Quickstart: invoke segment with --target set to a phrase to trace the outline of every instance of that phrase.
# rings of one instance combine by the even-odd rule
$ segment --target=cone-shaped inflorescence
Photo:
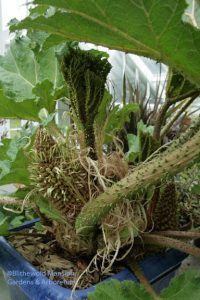
[[[91,158],[95,158],[95,138],[93,126],[95,118],[98,112],[99,105],[100,105],[103,98],[104,94],[105,85],[107,76],[110,71],[111,67],[106,58],[102,58],[99,54],[97,55],[93,54],[89,52],[78,49],[73,49],[71,48],[68,53],[64,56],[62,64],[62,68],[65,79],[68,85],[69,94],[72,111],[75,116],[74,120],[77,124],[83,130],[85,139],[85,145],[91,149],[90,154]]]
[[[36,135],[34,158],[34,162],[30,168],[31,177],[35,189],[39,196],[40,197],[47,199],[51,207],[59,213],[60,217],[60,222],[54,224],[54,230],[55,238],[60,246],[61,247],[74,255],[80,252],[84,252],[88,253],[93,250],[90,240],[84,241],[77,236],[74,229],[74,223],[76,217],[89,197],[88,178],[88,173],[82,166],[78,158],[77,160],[76,151],[65,146],[61,145],[43,128],[39,128]],[[40,207],[39,202],[37,202],[38,206]]]
[[[31,175],[34,185],[41,196],[49,200],[52,206],[59,211],[60,215],[64,217],[71,215],[73,217],[78,213],[83,205],[87,200],[89,194],[87,184],[87,173],[78,160],[73,159],[68,151],[68,154],[63,148],[61,144],[60,146],[44,128],[39,128],[36,135],[35,146],[35,161],[30,170]],[[74,212],[70,214],[70,210]]]
[[[155,210],[153,214],[153,222],[154,230],[158,231],[169,230],[177,230],[178,228],[177,204],[177,196],[175,184],[172,180],[172,182],[168,182],[161,193],[160,197],[157,203]]]
[[[62,183],[57,180],[59,175],[57,173],[55,168],[60,165],[61,158],[61,153],[56,143],[52,137],[48,133],[45,129],[39,128],[37,131],[35,141],[35,160],[34,164],[30,167],[31,178],[35,187],[41,196],[48,199],[56,210],[58,210],[61,216],[64,217],[66,213],[65,201],[63,199],[68,200],[68,194],[63,195],[62,191]]]

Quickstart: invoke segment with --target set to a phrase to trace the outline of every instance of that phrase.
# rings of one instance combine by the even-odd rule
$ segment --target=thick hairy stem
[[[142,271],[134,258],[132,258],[127,261],[127,263],[128,267],[132,270],[135,275],[139,280],[140,282],[151,295],[154,300],[161,300],[161,299],[156,293]]]
[[[200,250],[198,247],[191,245],[179,240],[172,238],[168,237],[164,237],[159,235],[149,233],[145,233],[141,235],[141,237],[144,243],[147,244],[155,245],[163,247],[174,248],[181,251],[192,255],[196,257],[200,258]]]
[[[118,204],[124,200],[129,193],[135,192],[147,185],[154,184],[167,175],[174,175],[190,164],[192,160],[198,157],[200,150],[200,130],[198,130],[200,121],[190,130],[189,130],[181,137],[170,145],[167,150],[161,153],[151,160],[143,163],[134,169],[131,174],[121,180],[109,188],[95,199],[85,205],[83,209],[77,218],[76,223],[76,229],[78,234],[84,235],[88,235],[93,232],[97,224]]]

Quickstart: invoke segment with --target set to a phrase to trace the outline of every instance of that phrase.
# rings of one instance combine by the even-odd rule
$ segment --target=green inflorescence
[[[79,49],[70,49],[68,53],[64,56],[62,64],[62,68],[65,79],[68,85],[69,94],[70,102],[73,113],[75,117],[74,121],[78,123],[76,125],[80,126],[84,133],[85,141],[86,146],[92,150],[89,156],[95,157],[95,138],[93,124],[94,126],[94,120],[98,112],[99,106],[103,99],[105,87],[106,79],[109,72],[110,72],[111,66],[107,59],[99,55],[98,56],[93,54],[88,51],[84,51]]]

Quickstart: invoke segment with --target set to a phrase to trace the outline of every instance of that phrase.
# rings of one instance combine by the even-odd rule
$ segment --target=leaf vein
[[[10,52],[12,57],[14,61],[15,67],[16,65],[17,73],[19,76],[20,77],[26,82],[33,87],[34,87],[34,85],[24,77],[23,76],[20,71],[17,63],[13,54],[12,49],[13,48],[10,48]],[[6,71],[12,74],[15,74],[16,76],[16,73],[11,71],[7,71],[9,70]]]
[[[101,26],[105,28],[118,34],[129,41],[134,43],[143,48],[154,53],[154,55],[159,56],[159,52],[134,38],[127,33],[121,30],[114,26],[112,26],[89,15],[85,13],[77,11],[78,10],[67,10],[67,12],[76,15],[78,15]]]

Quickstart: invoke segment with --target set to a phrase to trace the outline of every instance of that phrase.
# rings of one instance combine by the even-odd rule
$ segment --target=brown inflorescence
[[[155,209],[153,216],[154,230],[158,231],[169,230],[177,230],[178,228],[177,204],[177,196],[175,184],[172,180],[166,184],[161,194]]]

